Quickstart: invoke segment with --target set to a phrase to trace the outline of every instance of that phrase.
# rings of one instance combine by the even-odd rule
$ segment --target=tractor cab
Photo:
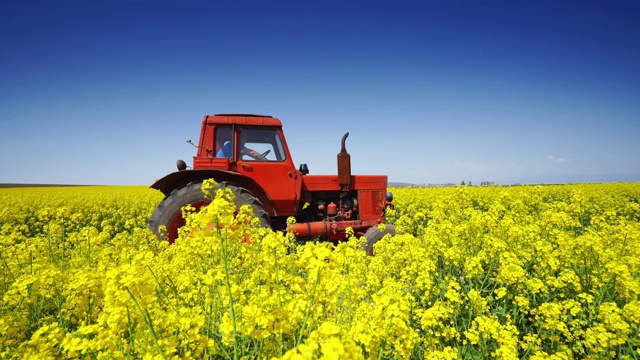
[[[247,188],[264,196],[262,200],[271,204],[269,212],[275,216],[289,216],[297,214],[298,193],[297,189],[301,187],[301,174],[294,167],[284,136],[280,120],[268,116],[248,115],[228,115],[205,116],[202,127],[197,153],[194,157],[194,170],[221,170],[228,173],[211,174],[218,181],[225,180],[242,183]]]

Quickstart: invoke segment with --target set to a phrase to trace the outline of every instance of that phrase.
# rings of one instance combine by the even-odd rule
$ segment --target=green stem
[[[301,343],[304,332],[306,329],[307,321],[310,315],[311,309],[315,300],[315,296],[320,277],[320,269],[318,269],[318,271],[311,296],[310,302],[306,312],[305,317],[303,321],[301,330],[297,340],[296,341],[295,347],[296,347]]]
[[[233,331],[234,347],[234,360],[238,360],[238,350],[237,331],[235,311],[230,278],[229,271],[227,251],[226,244],[226,236],[221,238],[223,258],[224,267],[225,271],[225,276],[227,288],[229,295],[229,301],[230,313],[232,320]]]
[[[8,265],[6,261],[2,255],[3,254],[0,254],[0,258],[2,261],[4,266],[7,270],[7,271],[11,277],[14,283],[16,281],[15,277],[11,271],[11,270]]]
[[[166,360],[166,356],[163,350],[159,344],[157,336],[153,327],[152,321],[151,317],[149,313],[145,308],[144,312],[139,303],[127,286],[124,286],[125,290],[129,293],[135,304],[143,318],[148,328],[151,333],[152,339],[154,340],[154,344],[157,349],[162,357],[162,358]]]
[[[351,311],[351,307],[353,303],[352,298],[352,292],[350,278],[349,264],[347,262],[346,265],[347,281],[348,299],[349,305],[347,308],[347,313],[349,321],[349,325],[351,328],[352,324],[352,320],[353,322]]]
[[[274,247],[273,252],[275,264],[276,278],[277,295],[279,304],[279,306],[281,309],[283,308],[281,290],[280,282],[278,257],[276,249]],[[281,333],[279,337],[280,339],[280,355],[282,356],[284,353],[284,343],[283,338]]]
[[[170,300],[167,293],[166,293],[164,289],[160,283],[157,277],[149,265],[147,265],[147,267],[151,273],[159,287],[160,291],[162,294],[166,299],[169,304],[174,311],[177,312],[177,310]]]
[[[389,321],[386,328],[385,335],[385,336],[382,342],[381,347],[378,354],[377,359],[379,360],[383,358],[384,353],[384,349],[385,349],[391,325],[392,319],[389,319]]]

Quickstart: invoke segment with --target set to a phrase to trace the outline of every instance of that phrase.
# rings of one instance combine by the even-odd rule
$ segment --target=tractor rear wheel
[[[154,211],[148,222],[148,228],[154,232],[160,240],[166,240],[170,243],[174,242],[178,235],[178,229],[186,224],[186,222],[182,215],[181,208],[190,203],[198,212],[201,207],[208,205],[211,201],[211,199],[206,198],[201,190],[202,182],[198,181],[192,182],[181,188],[176,189],[163,199]],[[270,217],[265,210],[263,205],[248,189],[226,182],[221,182],[214,190],[220,188],[227,188],[231,189],[235,196],[234,202],[238,209],[245,204],[252,206],[254,212],[254,216],[258,217],[263,227],[270,227],[271,223]],[[166,228],[166,234],[162,234],[158,231],[163,224]]]
[[[367,240],[366,248],[365,248],[368,255],[374,255],[374,245],[384,237],[385,235],[390,234],[393,236],[395,235],[395,229],[394,225],[390,224],[385,224],[385,230],[381,232],[378,225],[372,227],[367,230],[364,235]]]

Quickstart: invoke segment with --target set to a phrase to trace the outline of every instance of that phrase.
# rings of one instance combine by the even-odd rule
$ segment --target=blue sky
[[[501,183],[640,181],[640,4],[629,1],[222,1],[69,1],[1,1],[0,8],[0,155],[2,159],[0,183],[120,184],[147,185],[175,169],[175,160],[181,158],[190,163],[196,150],[185,141],[198,139],[202,116],[217,113],[265,113],[281,119],[295,164],[307,163],[312,174],[334,174],[342,135],[351,132],[347,144],[354,174],[387,174],[390,181],[429,184],[491,181]]]

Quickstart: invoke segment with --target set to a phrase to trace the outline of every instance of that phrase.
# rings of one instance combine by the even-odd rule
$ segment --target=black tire
[[[160,240],[167,240],[172,244],[177,237],[177,229],[185,224],[181,214],[182,207],[188,204],[192,204],[197,210],[201,207],[209,204],[212,200],[205,197],[201,189],[202,182],[192,182],[181,188],[176,189],[170,194],[163,199],[154,211],[148,222],[148,228],[154,232]],[[262,226],[270,228],[271,220],[263,205],[249,190],[227,182],[222,182],[215,188],[227,188],[231,189],[235,196],[234,202],[238,208],[243,205],[247,204],[252,206],[255,216],[260,219]],[[162,234],[158,231],[163,224],[167,230],[166,234]]]
[[[365,249],[368,255],[373,256],[374,254],[374,245],[384,237],[385,235],[390,234],[393,236],[396,234],[394,225],[390,224],[385,224],[385,230],[380,232],[378,225],[372,227],[367,230],[364,235],[367,240],[367,243]]]

